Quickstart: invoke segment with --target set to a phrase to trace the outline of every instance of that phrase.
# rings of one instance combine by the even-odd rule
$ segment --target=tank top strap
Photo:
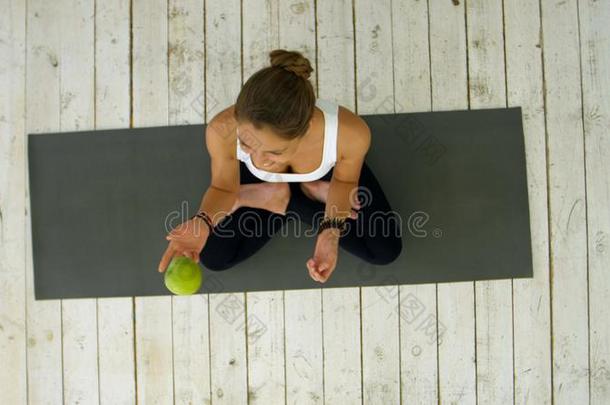
[[[325,125],[324,158],[324,163],[334,165],[337,159],[337,149],[338,127],[338,104],[329,100],[321,99],[317,99],[316,103],[318,107],[324,110]]]

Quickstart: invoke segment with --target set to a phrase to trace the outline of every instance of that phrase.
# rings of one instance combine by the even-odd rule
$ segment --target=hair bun
[[[308,80],[313,69],[308,59],[299,52],[297,51],[290,51],[283,49],[277,49],[270,52],[270,58],[271,66],[277,66],[293,73],[298,76]]]

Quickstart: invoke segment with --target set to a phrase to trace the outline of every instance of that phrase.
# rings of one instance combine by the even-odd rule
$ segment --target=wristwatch
[[[212,233],[214,228],[213,223],[208,214],[204,211],[199,211],[199,212],[190,218],[190,219],[197,218],[195,217],[200,218],[204,220],[209,229],[209,232]]]
[[[345,220],[345,218],[333,217],[325,217],[320,223],[319,228],[317,233],[318,235],[324,230],[328,228],[335,228],[340,230],[340,236],[343,236],[345,234],[347,227]]]

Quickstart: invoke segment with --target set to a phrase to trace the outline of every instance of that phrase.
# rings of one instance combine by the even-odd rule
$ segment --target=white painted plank
[[[285,403],[286,394],[284,324],[284,291],[246,293],[247,308],[248,382],[248,400],[250,404],[264,404]],[[242,41],[244,82],[257,71],[270,65],[269,52],[279,46],[279,5],[277,0],[243,2],[243,35]]]
[[[438,390],[437,345],[443,344],[445,326],[437,319],[436,310],[436,285],[422,284],[414,285],[400,285],[399,290],[400,298],[399,311],[401,333],[401,402],[407,404],[430,403],[438,403]]]
[[[310,80],[315,91],[317,92],[317,64],[316,45],[315,41],[316,37],[316,26],[315,2],[312,0],[306,0],[298,2],[293,2],[279,1],[279,31],[280,47],[289,50],[297,50],[310,60],[314,70],[311,75]]]
[[[305,403],[310,404],[323,404],[323,344],[321,290],[317,289],[285,291],[285,329],[286,385],[286,403],[291,404]],[[306,267],[303,271],[307,271]]]
[[[190,296],[173,296],[173,332],[175,404],[211,404],[210,381],[210,370],[208,294],[197,294]]]
[[[210,352],[211,374],[212,403],[230,404],[237,403],[245,403],[247,399],[247,383],[246,338],[245,332],[246,324],[246,312],[244,294],[222,293],[210,295]]]
[[[282,291],[247,293],[247,333],[248,355],[248,404],[285,404],[285,367],[284,356],[285,352],[284,333],[284,303]]]
[[[392,20],[393,36],[394,72],[396,112],[429,111],[431,106],[430,55],[428,22],[429,18],[427,2],[416,0],[399,0],[393,2]],[[430,285],[431,289],[429,293],[434,294],[435,290],[434,285]]]
[[[61,37],[60,60],[60,131],[90,130],[94,128],[94,7],[93,0],[78,1],[72,0],[63,0],[59,2],[61,11],[59,21]],[[97,318],[96,298],[62,300],[62,338],[64,403],[99,403],[98,375]]]
[[[0,161],[0,363],[9,366],[0,368],[0,404],[22,404],[27,403],[25,311],[25,225],[24,221],[25,193],[25,124],[26,18],[26,10],[24,2],[3,0],[0,7],[3,11],[0,15],[0,82]]]
[[[549,252],[545,132],[539,4],[526,0],[519,0],[504,3],[504,18],[508,106],[521,106],[522,111],[527,170],[531,237],[532,241],[533,279],[513,279],[514,347],[514,404],[551,404],[551,366],[549,264]]]
[[[243,55],[243,83],[253,74],[260,69],[270,65],[269,52],[279,47],[279,0],[253,0],[243,3],[243,41],[242,45]]]
[[[172,348],[171,297],[135,297],[135,332],[136,342],[135,346],[136,370],[136,394],[138,403],[169,404],[173,402],[173,377]]]
[[[246,403],[248,399],[247,343],[246,339],[247,317],[246,299],[244,293],[218,293],[209,295],[210,327],[210,349],[212,404],[231,404]],[[206,22],[206,78],[205,109],[208,122],[218,112],[233,104],[241,86],[241,31],[240,2],[236,0],[220,2],[207,1],[205,14]]]
[[[206,64],[205,76],[206,83],[205,98],[204,102],[206,122],[219,112],[234,103],[240,88],[242,80],[241,67],[241,37],[240,1],[236,0],[229,0],[221,3],[213,1],[207,1],[205,10],[206,26],[205,30]]]
[[[57,22],[60,26],[61,37],[60,58],[62,62],[59,66],[60,72],[60,125],[62,131],[92,130],[94,125],[94,0],[59,0],[61,9],[60,18]]]
[[[610,267],[610,256],[608,247],[610,235],[610,164],[608,158],[610,154],[610,139],[608,132],[610,125],[610,50],[610,2],[604,1],[585,0],[579,2],[580,41],[583,99],[583,111],[585,143],[587,206],[589,283],[590,383],[590,404],[601,404],[610,400],[610,379],[609,375],[610,359],[610,279],[607,272]]]
[[[463,109],[468,108],[467,65],[465,27],[465,14],[464,3],[454,2],[442,2],[430,1],[429,6],[430,54],[433,110],[437,111]]]
[[[392,403],[400,403],[400,329],[398,311],[399,304],[398,285],[389,285],[378,287],[361,287],[362,356],[363,404]],[[395,113],[393,80],[392,51],[392,9],[390,1],[377,2],[371,1],[363,1],[355,4],[355,16],[357,112],[362,114]],[[378,267],[364,262],[361,272],[383,272],[383,267]]]
[[[131,102],[130,81],[130,10],[129,3],[122,0],[106,0],[102,2],[96,2],[95,19],[95,54],[96,72],[95,95],[96,129],[127,128],[130,124],[130,106]],[[101,298],[97,304],[103,304]]]
[[[96,129],[123,128],[129,127],[130,119],[130,27],[129,3],[119,0],[96,2],[95,19],[95,99]],[[131,404],[136,402],[133,299],[124,297],[99,298],[97,310],[98,324],[99,398],[101,404]]]
[[[359,114],[389,113],[393,113],[392,107],[394,95],[393,80],[393,67],[391,63],[392,53],[391,20],[391,9],[389,1],[379,2],[369,1],[355,3],[355,16],[356,92],[357,96],[356,103]]]
[[[98,303],[98,329],[99,387],[100,391],[99,398],[101,404],[131,404],[136,403],[136,395],[134,339],[134,325],[133,298],[99,298]]]
[[[360,289],[356,288],[343,288],[327,289],[322,291],[322,306],[324,361],[324,402],[330,404],[360,404],[362,399],[361,341],[360,306]]]
[[[466,4],[467,40],[469,100],[471,109],[502,108],[506,107],[506,96],[503,27],[503,12],[501,0],[486,1],[482,0],[471,0]],[[490,282],[475,282],[477,288]],[[500,284],[507,284],[503,279]]]
[[[204,119],[202,105],[202,99],[204,95],[204,69],[205,65],[204,20],[204,0],[169,0],[169,93],[169,119],[170,125],[192,124],[202,123]]]
[[[401,374],[401,403],[436,403],[438,398],[437,341],[437,334],[442,341],[442,324],[438,324],[441,330],[437,333],[436,306],[436,284],[399,285],[399,305],[398,309],[400,328]],[[393,16],[392,14],[395,94],[395,112],[427,111],[431,109],[430,57],[428,34],[428,23],[429,19],[427,2],[415,0],[393,1]]]
[[[169,125],[193,124],[202,122],[204,117],[201,101],[204,96],[204,46],[204,7],[203,0],[170,0],[169,5],[169,101]],[[189,296],[173,296],[173,347],[175,404],[211,404],[210,381],[210,371],[208,294],[196,294]]]
[[[324,404],[360,404],[362,400],[361,369],[360,306],[360,287],[326,289],[322,289],[322,302],[324,377]],[[354,34],[352,1],[317,2],[317,44],[319,97],[331,100],[355,113],[355,75]]]
[[[132,79],[133,127],[168,125],[168,61],[167,2],[160,0],[149,1],[139,0],[134,0],[132,6]]]
[[[437,307],[438,322],[446,328],[438,346],[439,378],[439,403],[450,403],[471,404],[476,402],[474,290],[474,282],[458,282],[456,283],[439,283],[437,287],[438,300]],[[468,107],[465,23],[464,2],[431,2],[429,3],[430,21],[430,36],[432,99],[433,109],[437,111],[466,109]]]
[[[584,168],[583,132],[577,7],[576,0],[549,1],[541,2],[547,138],[548,156],[551,264],[552,322],[553,402],[557,404],[585,403],[589,400],[587,274],[585,177]]]
[[[482,403],[507,404],[513,402],[512,284],[509,280],[475,281],[476,344],[477,402]],[[502,0],[474,0],[466,3],[467,43],[470,109],[498,108],[506,107],[506,97]]]
[[[63,334],[62,338],[63,348],[63,386],[65,403],[95,404],[99,403],[98,386],[98,357],[97,334],[97,312],[96,299],[71,299],[62,301],[62,324]]]
[[[27,27],[26,116],[26,134],[44,132],[56,132],[60,130],[60,75],[59,71],[60,57],[60,31],[58,21],[61,14],[60,2],[50,2],[39,0],[30,0],[27,5]],[[61,336],[61,300],[35,300],[33,274],[31,225],[27,157],[26,153],[26,265],[25,269],[26,279],[26,301],[27,371],[28,392],[27,397],[29,403],[63,403]]]
[[[167,3],[161,0],[151,1],[140,0],[132,2],[132,51],[132,72],[133,127],[168,125]],[[172,300],[170,296],[158,297],[135,297],[136,381],[138,403],[170,404],[174,402],[173,381],[172,336]]]
[[[330,2],[317,2],[317,49],[318,61],[317,65],[318,93],[319,97],[332,100],[353,111],[355,110],[355,66],[354,43],[355,39],[353,13],[353,2],[349,0],[342,0]]]

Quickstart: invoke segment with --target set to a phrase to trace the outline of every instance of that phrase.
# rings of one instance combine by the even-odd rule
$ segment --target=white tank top
[[[319,179],[329,172],[331,168],[335,165],[337,154],[338,111],[338,104],[330,101],[318,98],[315,105],[323,112],[325,124],[323,149],[321,165],[313,171],[308,173],[277,173],[265,171],[255,167],[251,159],[250,154],[244,152],[240,146],[239,138],[237,138],[237,158],[245,163],[248,168],[253,175],[264,181],[271,182],[307,182]]]

